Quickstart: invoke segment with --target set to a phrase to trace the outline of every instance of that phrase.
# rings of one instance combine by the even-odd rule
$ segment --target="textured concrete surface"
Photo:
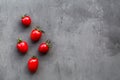
[[[0,80],[120,80],[120,23],[120,0],[0,0],[0,57]],[[38,43],[32,43],[29,38],[30,31],[34,25],[40,25],[41,27],[46,33]],[[50,50],[48,55],[44,56],[40,56],[37,51],[38,45],[43,41],[47,39],[50,39],[53,44],[53,48]],[[34,55],[38,56],[40,62],[39,69],[35,74],[30,74],[27,69],[27,62],[29,58]],[[22,39],[28,42],[29,46],[29,52],[25,55],[20,55],[16,48],[17,38],[22,36]],[[20,20],[21,16],[26,13],[32,17],[32,24],[29,28],[25,28],[21,25]]]

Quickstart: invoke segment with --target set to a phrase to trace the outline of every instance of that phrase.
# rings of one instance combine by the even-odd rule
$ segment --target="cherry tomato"
[[[23,25],[28,26],[31,24],[31,20],[30,16],[26,15],[24,15],[21,19],[21,21]]]
[[[19,51],[24,54],[25,53],[28,51],[28,46],[27,42],[23,41],[22,41],[19,37],[18,42],[16,46],[18,50]]]
[[[34,42],[38,41],[42,36],[42,32],[43,33],[45,32],[39,29],[40,28],[37,28],[33,29],[30,35],[31,40]]]
[[[51,46],[51,44],[49,40],[45,41],[47,42],[42,42],[39,46],[38,51],[43,54],[46,54],[49,50],[49,49]]]
[[[37,71],[39,63],[39,61],[37,57],[34,56],[32,57],[28,60],[28,69],[31,73],[35,73]]]

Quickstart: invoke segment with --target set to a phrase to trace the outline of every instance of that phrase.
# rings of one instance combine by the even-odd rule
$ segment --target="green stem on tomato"
[[[22,39],[20,38],[19,37],[17,42],[19,43],[22,42]]]
[[[39,27],[41,26],[36,26],[35,29],[42,32],[43,33],[45,33],[45,31],[44,31]]]
[[[52,46],[51,41],[49,40],[47,40],[46,43],[50,49]]]
[[[28,15],[26,14],[25,14],[20,18],[23,18]]]
[[[32,58],[38,58],[36,56],[32,56]]]

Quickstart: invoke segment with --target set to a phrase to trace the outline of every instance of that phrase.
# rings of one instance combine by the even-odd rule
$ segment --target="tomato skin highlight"
[[[31,40],[34,42],[37,42],[40,38],[41,40],[42,34],[42,32],[35,29],[33,30],[32,31],[30,35]]]
[[[38,50],[40,53],[45,54],[49,51],[49,45],[48,47],[47,43],[44,42],[40,44]]]
[[[25,15],[25,16],[22,17],[21,21],[23,25],[28,26],[31,24],[31,20],[30,16]]]
[[[23,41],[18,43],[17,42],[17,47],[18,51],[22,53],[23,54],[25,54],[28,50],[28,46],[27,42]]]
[[[36,72],[38,68],[39,62],[38,58],[33,57],[29,59],[28,62],[28,69],[31,73],[35,73]]]

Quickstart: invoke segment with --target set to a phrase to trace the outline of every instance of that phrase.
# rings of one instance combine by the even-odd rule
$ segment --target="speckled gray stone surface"
[[[0,57],[0,80],[120,80],[120,23],[120,0],[0,0]],[[31,30],[35,25],[40,25],[42,29],[46,32],[40,41],[36,43],[32,43],[29,36]],[[34,74],[30,74],[27,69],[27,62],[29,58],[34,55],[38,56],[40,63],[38,71]],[[46,56],[40,56],[37,50],[39,44],[43,41],[48,39],[52,40],[53,47]],[[16,48],[17,38],[22,36],[22,39],[28,42],[29,46],[29,52],[25,55],[20,55]],[[32,20],[32,24],[29,28],[25,28],[21,25],[20,20],[21,16],[26,13],[31,16]]]

